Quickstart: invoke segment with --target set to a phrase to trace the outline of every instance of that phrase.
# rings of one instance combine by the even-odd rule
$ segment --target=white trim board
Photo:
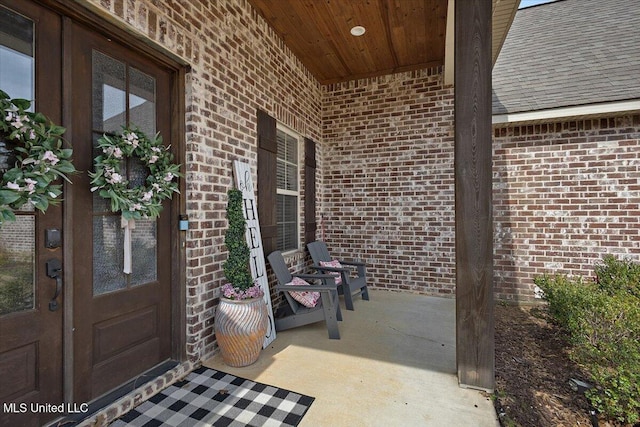
[[[495,125],[522,122],[542,122],[554,119],[577,117],[581,116],[598,115],[636,111],[640,111],[640,100],[632,100],[630,101],[614,102],[550,109],[528,112],[524,112],[508,114],[500,114],[492,116],[492,124]]]

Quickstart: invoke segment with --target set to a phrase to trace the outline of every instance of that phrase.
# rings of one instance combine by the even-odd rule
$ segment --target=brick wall
[[[207,358],[215,352],[213,322],[220,287],[224,281],[222,266],[227,254],[224,245],[226,192],[232,185],[232,160],[241,159],[249,162],[255,175],[257,160],[256,135],[256,109],[260,108],[303,136],[320,141],[322,88],[245,0],[204,0],[159,2],[155,0],[90,0],[94,5],[104,9],[141,33],[187,61],[192,66],[186,82],[186,155],[187,213],[190,218],[190,228],[187,234],[187,352],[191,360]]]
[[[323,124],[324,142],[321,169],[323,173],[320,235],[324,237],[333,253],[340,257],[358,256],[370,263],[373,286],[442,295],[455,294],[455,274],[453,144],[453,89],[442,87],[440,75],[434,69],[326,86],[324,90]],[[591,274],[595,263],[607,253],[640,261],[640,115],[522,126],[494,128],[494,222],[495,298],[516,301],[536,300],[534,277],[543,273]]]
[[[445,295],[453,294],[455,290],[454,201],[453,149],[454,145],[453,110],[453,89],[443,87],[441,70],[430,69],[338,84],[324,86],[323,123],[324,145],[320,169],[325,173],[320,192],[322,200],[319,213],[322,217],[319,233],[323,232],[330,251],[338,257],[359,257],[368,263],[372,286],[382,288]]]
[[[574,275],[592,275],[594,264],[606,254],[640,260],[640,114],[618,118],[598,119],[516,127],[494,127],[494,180],[495,284],[497,297],[510,300],[523,301],[534,299],[534,276],[546,273],[560,273]]]

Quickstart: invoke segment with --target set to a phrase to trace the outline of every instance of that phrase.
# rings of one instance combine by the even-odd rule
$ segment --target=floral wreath
[[[94,159],[95,172],[89,174],[91,178],[92,192],[99,190],[99,196],[110,200],[112,212],[121,212],[123,219],[128,220],[135,220],[143,218],[157,218],[162,210],[162,203],[166,198],[171,198],[173,193],[179,193],[178,185],[175,178],[180,177],[180,165],[172,164],[173,157],[168,148],[162,144],[162,138],[157,134],[152,138],[147,137],[143,132],[136,128],[132,129],[123,127],[123,132],[119,135],[109,135],[105,134],[97,141],[102,153]],[[129,182],[122,174],[124,163],[129,158],[135,158],[150,171],[144,185],[129,189]]]
[[[0,225],[7,221],[15,221],[16,217],[14,211],[29,203],[44,213],[50,205],[59,204],[62,191],[62,184],[56,182],[59,177],[69,182],[67,175],[77,171],[71,162],[72,148],[63,148],[65,128],[53,124],[43,114],[26,111],[31,107],[31,101],[23,99],[10,99],[8,94],[0,90],[0,150],[0,164],[10,161],[6,145],[10,144],[15,158],[15,164],[4,172],[0,180]]]

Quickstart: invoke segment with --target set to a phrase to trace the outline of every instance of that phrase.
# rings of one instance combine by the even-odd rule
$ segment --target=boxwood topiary
[[[223,270],[226,278],[231,284],[235,288],[241,291],[246,290],[254,285],[249,266],[250,254],[250,250],[246,242],[246,221],[243,215],[242,206],[242,192],[237,189],[230,189],[228,192],[228,200],[226,216],[228,220],[228,228],[225,235],[225,242],[228,252],[228,257],[223,266]]]

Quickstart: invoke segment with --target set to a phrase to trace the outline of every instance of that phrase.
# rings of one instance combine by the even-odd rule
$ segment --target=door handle
[[[56,259],[49,259],[46,263],[46,272],[47,276],[56,280],[56,285],[55,292],[52,298],[49,303],[49,311],[56,311],[59,307],[57,299],[62,291],[62,287],[63,283],[62,278],[62,266],[60,260]]]

